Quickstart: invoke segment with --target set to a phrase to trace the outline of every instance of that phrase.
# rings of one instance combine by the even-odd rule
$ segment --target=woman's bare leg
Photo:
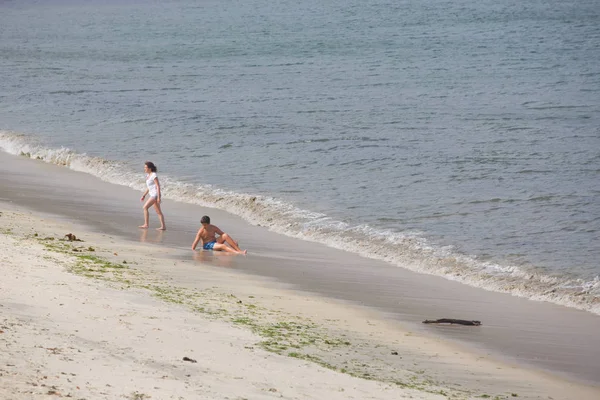
[[[157,202],[155,202],[154,205],[155,210],[157,214],[161,225],[157,230],[166,230],[166,228],[164,220],[164,216],[161,209],[160,204]]]
[[[140,228],[147,229],[149,225],[149,213],[148,209],[156,202],[156,198],[151,197],[144,203],[143,207],[144,219],[144,224],[140,226],[138,227]]]

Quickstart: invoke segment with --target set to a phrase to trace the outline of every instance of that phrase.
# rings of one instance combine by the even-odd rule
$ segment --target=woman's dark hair
[[[146,161],[145,164],[151,171],[152,172],[157,172],[157,169],[154,163],[149,161]]]

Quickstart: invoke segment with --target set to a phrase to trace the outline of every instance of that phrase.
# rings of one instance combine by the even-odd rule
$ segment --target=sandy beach
[[[2,350],[0,397],[4,399],[26,399],[50,396],[95,399],[174,399],[189,398],[232,399],[377,398],[386,399],[401,398],[436,399],[442,396],[350,376],[304,361],[267,352],[259,345],[260,337],[250,331],[226,322],[218,316],[237,312],[235,302],[224,303],[214,319],[202,312],[194,312],[177,300],[178,291],[139,289],[144,284],[166,288],[169,284],[147,274],[134,282],[138,269],[127,268],[126,260],[133,265],[145,264],[147,260],[135,256],[136,248],[111,245],[110,238],[100,238],[84,233],[86,240],[78,258],[62,251],[49,250],[43,245],[49,242],[53,245],[61,239],[57,233],[68,228],[50,220],[21,212],[7,212],[4,205],[1,220],[3,233],[0,237],[3,278],[1,282],[2,304],[1,336]],[[105,264],[85,263],[101,251],[87,251],[97,245],[128,254]],[[214,291],[206,301],[211,304],[219,301],[219,291]],[[97,279],[87,279],[98,273]]]
[[[285,236],[218,209],[165,199],[163,207],[167,216],[168,232],[136,229],[142,221],[139,198],[140,192],[131,188],[105,182],[88,174],[28,157],[16,156],[0,152],[0,161],[6,173],[0,175],[1,201],[28,208],[41,215],[50,214],[62,222],[85,224],[76,230],[96,234],[103,238],[109,236],[111,246],[126,243],[145,244],[136,250],[132,258],[143,257],[146,269],[151,269],[163,279],[187,290],[206,289],[209,275],[198,271],[209,266],[211,271],[231,274],[218,285],[230,285],[243,279],[269,283],[287,291],[274,303],[278,307],[289,299],[288,294],[301,293],[369,311],[377,311],[379,318],[401,329],[461,346],[481,357],[492,357],[508,364],[550,373],[564,379],[598,387],[600,379],[600,317],[591,313],[549,303],[533,301],[501,293],[486,291],[438,277],[416,273],[383,262],[358,256],[320,244]],[[209,214],[216,224],[230,233],[251,253],[245,257],[224,257],[212,252],[191,252],[190,247],[199,224],[200,216]],[[424,319],[453,318],[481,320],[484,324],[476,329],[463,329],[451,326],[421,324]],[[294,316],[305,307],[292,307]],[[156,227],[156,217],[151,215],[151,227]],[[434,363],[427,368],[434,371],[438,364]],[[168,261],[156,262],[158,258]]]
[[[263,399],[272,398],[301,399],[436,399],[451,398],[596,399],[600,393],[598,388],[572,382],[502,361],[400,326],[381,312],[300,292],[275,281],[242,274],[227,267],[237,256],[219,256],[221,266],[202,262],[203,252],[190,262],[175,259],[180,249],[126,240],[112,235],[99,233],[71,221],[2,202],[0,221],[1,270],[0,295],[1,328],[0,397],[4,399],[71,397],[79,399],[196,399]],[[176,284],[178,274],[194,274],[187,285]],[[64,236],[70,232],[83,241],[70,241]],[[479,329],[475,327],[455,327],[459,329]]]
[[[600,8],[596,2],[410,2],[146,2],[124,0],[103,2],[59,1],[0,2],[0,77],[0,400],[51,399],[297,399],[600,400],[600,207],[598,182],[600,137],[600,76],[594,68],[599,62]],[[238,255],[206,250],[194,240],[205,217],[240,244]]]

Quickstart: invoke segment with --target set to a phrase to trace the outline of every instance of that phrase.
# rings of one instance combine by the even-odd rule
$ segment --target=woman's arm
[[[157,177],[156,178],[155,176],[154,181],[156,185],[157,193],[157,203],[160,203],[161,201],[161,191],[159,181]]]
[[[140,200],[140,201],[144,201],[145,198],[148,193],[149,193],[149,189],[146,189],[142,195],[141,199]]]

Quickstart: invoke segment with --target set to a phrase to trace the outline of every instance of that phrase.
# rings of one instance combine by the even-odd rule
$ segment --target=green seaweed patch
[[[308,348],[314,351],[329,351],[333,348],[339,346],[349,346],[350,342],[344,339],[333,338],[329,336],[317,325],[308,321],[304,321],[300,318],[296,321],[278,321],[274,322],[264,321],[252,314],[238,315],[229,319],[232,323],[249,327],[253,332],[264,339],[256,345],[268,351],[280,354],[291,348],[298,350]],[[299,354],[297,350],[292,354]],[[305,357],[308,361],[311,357]]]
[[[86,262],[91,263],[105,269],[126,269],[129,268],[125,265],[114,263],[106,260],[100,257],[92,255],[75,255],[80,260]]]
[[[203,289],[188,289],[169,285],[159,278],[154,279],[148,272],[130,269],[125,260],[121,263],[111,262],[91,252],[90,247],[76,247],[72,243],[49,237],[44,238],[34,237],[49,251],[66,254],[75,260],[69,270],[74,273],[94,279],[98,279],[119,284],[122,289],[131,288],[147,290],[155,297],[163,301],[180,305],[214,320],[227,321],[235,325],[249,329],[262,339],[256,345],[268,351],[313,363],[359,378],[378,381],[455,398],[472,398],[474,394],[460,389],[441,390],[441,385],[423,375],[424,371],[411,372],[406,366],[399,368],[397,356],[392,359],[395,364],[386,364],[374,359],[371,366],[361,361],[360,354],[365,355],[373,351],[388,351],[380,346],[363,340],[355,344],[348,340],[344,334],[334,332],[330,327],[316,324],[308,319],[265,308],[249,302],[243,302],[233,295],[220,292],[218,287]],[[355,353],[359,354],[358,358],[352,358]]]
[[[334,371],[338,371],[338,368],[336,366],[329,363],[316,356],[308,354],[304,354],[296,352],[291,352],[287,354],[290,357],[308,361],[315,363],[323,367],[330,369]],[[344,373],[346,372],[343,368],[339,371]]]
[[[105,259],[94,254],[88,254],[97,250],[90,247],[79,247],[68,241],[51,237],[38,238],[40,237],[32,236],[49,251],[74,257],[74,264],[68,266],[68,270],[73,273],[90,278],[99,279],[114,282],[121,282],[125,283],[121,276],[124,270],[128,269],[128,266],[112,262]]]
[[[168,288],[155,285],[150,287],[150,290],[152,290],[154,296],[165,301],[172,303],[179,304],[183,304],[184,302],[183,296],[181,295],[180,291],[176,290],[172,290]]]
[[[430,393],[443,394],[450,391],[441,390],[438,384],[432,380],[407,370],[392,372],[386,375],[381,373],[384,369],[380,364],[368,365],[364,363],[343,361],[353,352],[367,352],[371,349],[363,344],[354,345],[343,335],[332,335],[329,329],[297,316],[293,316],[240,301],[236,296],[219,292],[217,287],[201,290],[170,287],[160,282],[155,285],[137,285],[152,292],[156,296],[166,301],[188,306],[192,311],[200,313],[212,319],[228,321],[236,325],[243,326],[262,338],[256,345],[267,351],[305,360],[358,378],[385,382]],[[451,396],[457,398],[467,398],[468,394],[464,391],[453,390]],[[396,372],[412,375],[410,384],[399,379]]]

